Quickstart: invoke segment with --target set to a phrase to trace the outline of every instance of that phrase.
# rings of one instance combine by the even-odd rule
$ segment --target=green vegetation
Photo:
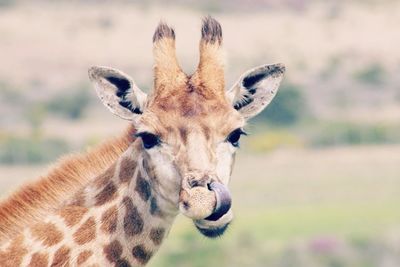
[[[349,121],[307,121],[300,125],[288,126],[284,127],[280,126],[266,127],[259,126],[254,128],[254,133],[243,139],[245,149],[255,152],[264,152],[283,147],[326,147],[351,145],[382,144],[393,144],[400,143],[400,125],[379,123],[375,124],[356,123]]]
[[[69,151],[67,143],[63,140],[59,139],[47,139],[45,140],[33,137],[6,136],[2,136],[0,139],[0,163],[5,164],[35,164],[47,162],[51,161],[55,159],[61,155]]]
[[[19,103],[24,102],[24,97],[19,90],[15,88],[6,82],[4,81],[0,81],[0,100],[2,101],[6,101],[7,103],[11,103],[15,104]]]
[[[335,55],[337,56],[332,56],[328,61],[325,68],[321,71],[320,75],[322,79],[323,80],[327,80],[335,76],[338,72],[343,63],[344,57],[340,55]]]
[[[385,71],[383,67],[379,64],[378,63],[374,63],[359,71],[354,74],[355,79],[365,84],[369,84],[375,86],[383,84],[385,80]]]
[[[308,144],[312,146],[325,146],[348,145],[371,144],[380,144],[400,142],[399,126],[390,126],[382,124],[365,125],[361,124],[346,122],[324,122],[326,123],[321,123],[319,127],[314,129],[309,138]]]
[[[16,0],[0,0],[0,8],[10,7],[14,5],[15,3],[16,5]]]
[[[270,151],[278,148],[285,147],[303,147],[304,145],[303,140],[298,136],[284,129],[275,129],[255,134],[254,136],[250,136],[244,140],[245,143],[244,148],[256,152],[261,152]]]
[[[73,120],[77,120],[82,117],[89,104],[89,89],[82,86],[73,91],[60,94],[55,96],[50,101],[37,101],[31,102],[24,98],[18,90],[6,84],[0,84],[0,99],[8,103],[12,103],[11,107],[24,107],[23,117],[31,130],[27,133],[16,135],[12,134],[0,133],[0,164],[39,164],[55,160],[57,157],[71,150],[67,140],[58,138],[45,137],[43,132],[43,127],[48,116],[57,115]]]
[[[25,117],[29,124],[31,128],[31,136],[38,137],[40,136],[41,132],[41,128],[46,116],[47,112],[46,107],[42,104],[38,103],[30,106],[27,113],[26,112]]]
[[[274,216],[268,216],[264,219],[249,217],[245,220],[251,223],[235,222],[226,234],[221,239],[213,240],[206,239],[199,234],[190,223],[179,220],[161,250],[148,265],[154,267],[162,266],[191,267],[214,266],[238,266],[308,267],[312,266],[319,267],[342,266],[365,267],[367,263],[383,261],[388,256],[396,258],[395,244],[391,244],[389,240],[381,240],[374,234],[367,235],[354,233],[348,236],[321,233],[314,233],[304,238],[292,237],[305,226],[311,229],[321,221],[321,216],[312,216],[305,225],[295,223],[304,219],[304,214],[295,212],[289,216],[280,217],[275,227],[271,228],[271,223],[267,220]],[[291,239],[285,240],[273,236],[279,236],[279,232],[271,237],[268,233],[278,229],[282,230],[286,228],[290,229]],[[341,225],[346,224],[339,220],[335,220]],[[337,213],[327,218],[342,215]],[[355,227],[351,223],[345,227]],[[382,250],[382,246],[386,246],[387,250]],[[178,231],[174,230],[178,227],[182,228]],[[333,226],[335,221],[329,221]],[[327,210],[324,215],[332,210]],[[340,265],[333,264],[340,263]]]
[[[64,93],[56,96],[46,104],[48,112],[52,114],[58,114],[67,118],[74,120],[79,119],[83,114],[88,105],[90,100],[89,95],[89,91],[90,89],[85,86],[71,92]]]

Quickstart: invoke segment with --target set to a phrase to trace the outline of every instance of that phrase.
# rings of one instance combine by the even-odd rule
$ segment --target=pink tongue
[[[217,202],[213,213],[204,220],[216,221],[222,217],[222,216],[228,212],[231,206],[231,198],[230,193],[227,187],[224,185],[220,183],[216,182],[212,182],[209,186],[209,189],[215,193]]]

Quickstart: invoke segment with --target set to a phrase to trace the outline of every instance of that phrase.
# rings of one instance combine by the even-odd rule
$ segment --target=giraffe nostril
[[[199,170],[191,170],[187,172],[187,173],[183,175],[184,184],[189,188],[202,187],[206,188],[210,190],[210,185],[209,185],[212,181],[215,175],[211,174],[213,173],[209,171]]]
[[[205,175],[201,178],[199,178],[191,177],[187,180],[190,187],[190,188],[199,187],[204,187],[209,189],[210,191],[210,180],[211,180],[209,176],[207,175]]]
[[[211,182],[207,183],[207,186],[208,190],[212,191]]]
[[[198,180],[194,180],[194,179],[190,181],[189,184],[191,188],[198,187],[196,186],[201,186],[200,182]]]
[[[183,202],[183,206],[185,209],[189,209],[190,208],[190,204],[186,201]]]

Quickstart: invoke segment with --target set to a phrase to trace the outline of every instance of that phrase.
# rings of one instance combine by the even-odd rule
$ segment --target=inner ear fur
[[[278,64],[266,65],[262,65],[245,72],[231,89],[227,91],[227,97],[231,102],[234,108],[240,112],[246,119],[253,117],[262,111],[272,100],[276,94],[285,72],[285,66],[279,63]]]
[[[108,67],[96,66],[89,69],[89,77],[95,87],[97,94],[105,106],[114,114],[124,119],[131,120],[136,115],[143,113],[147,98],[147,95],[137,87],[132,78],[131,78],[126,74],[116,69],[110,68]]]

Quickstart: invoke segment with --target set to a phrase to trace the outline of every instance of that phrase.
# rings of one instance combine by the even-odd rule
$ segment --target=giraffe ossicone
[[[186,75],[179,66],[175,51],[175,31],[163,22],[158,25],[153,38],[153,50],[155,61],[153,91],[148,95],[139,89],[132,78],[118,70],[107,67],[93,67],[89,69],[89,76],[103,104],[115,115],[130,121],[130,128],[118,142],[118,149],[109,144],[97,152],[103,154],[70,159],[36,184],[27,186],[0,205],[0,266],[141,266],[146,264],[158,249],[179,212],[191,219],[202,234],[210,238],[222,236],[232,219],[231,198],[228,187],[236,152],[246,121],[263,110],[274,97],[284,74],[285,68],[282,64],[264,65],[247,71],[230,90],[225,91],[224,69],[222,55],[222,32],[220,24],[214,18],[206,17],[203,21],[200,44],[200,61],[197,69],[193,75]],[[37,195],[37,202],[25,199]],[[84,175],[78,172],[84,169]],[[50,192],[43,192],[47,187]]]

